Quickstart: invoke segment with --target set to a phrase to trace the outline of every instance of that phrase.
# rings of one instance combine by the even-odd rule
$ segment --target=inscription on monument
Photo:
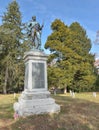
[[[28,71],[29,69],[28,64],[29,63],[25,64],[25,89],[27,89],[28,85]]]
[[[44,83],[45,79],[44,81],[45,77],[45,75],[44,71],[45,73],[44,68],[44,63],[34,63],[33,61],[32,66],[32,89],[41,88],[45,88],[45,81]]]

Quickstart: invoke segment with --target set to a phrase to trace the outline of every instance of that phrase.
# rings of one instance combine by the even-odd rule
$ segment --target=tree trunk
[[[64,90],[64,94],[68,93],[67,92],[67,87],[65,87]]]
[[[3,93],[6,94],[7,92],[7,86],[8,74],[8,68],[7,66],[5,73],[5,82],[3,88]]]

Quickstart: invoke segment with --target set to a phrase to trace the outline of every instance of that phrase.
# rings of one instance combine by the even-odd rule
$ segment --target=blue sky
[[[44,27],[42,33],[42,45],[44,46],[45,43],[48,36],[49,35],[51,34],[51,27],[50,29],[51,22],[52,22],[57,18],[62,20],[65,24],[69,26],[72,22],[79,22],[82,27],[86,30],[88,37],[91,39],[92,45],[91,53],[97,53],[99,58],[99,44],[98,46],[93,43],[95,41],[96,37],[96,33],[99,29],[99,0],[17,0],[18,4],[19,4],[20,10],[22,14],[22,20],[24,23],[29,21],[30,19],[31,21],[31,17],[35,15],[37,18],[37,20],[41,25],[44,21]],[[6,12],[6,7],[8,7],[8,5],[12,0],[0,0],[0,15],[3,15],[4,12]],[[1,17],[0,19],[0,25],[1,23]]]

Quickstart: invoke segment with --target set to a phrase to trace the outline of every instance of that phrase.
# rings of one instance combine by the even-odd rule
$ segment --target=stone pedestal
[[[18,103],[17,101],[14,105],[14,110],[18,112],[20,116],[24,116],[36,114],[49,113],[56,113],[60,111],[60,106],[55,103],[55,100],[50,97],[50,92],[48,91],[47,82],[47,65],[46,60],[47,62],[47,56],[44,52],[40,51],[36,50],[38,51],[30,51],[26,53],[25,53],[24,57],[25,67],[25,75],[24,90],[19,98]]]

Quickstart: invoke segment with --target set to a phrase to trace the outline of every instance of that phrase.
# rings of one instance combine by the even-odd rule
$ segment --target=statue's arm
[[[40,30],[43,30],[41,29],[45,26],[44,25],[43,23],[41,27],[40,25]]]

